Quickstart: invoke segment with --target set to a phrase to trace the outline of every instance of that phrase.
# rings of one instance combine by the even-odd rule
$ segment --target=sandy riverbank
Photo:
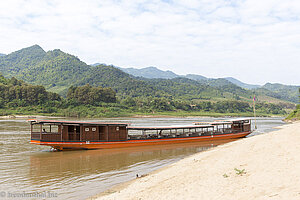
[[[102,200],[107,199],[171,199],[263,199],[300,199],[300,122],[282,126],[279,130],[225,144],[208,151],[196,154],[148,175],[107,191],[97,198]]]

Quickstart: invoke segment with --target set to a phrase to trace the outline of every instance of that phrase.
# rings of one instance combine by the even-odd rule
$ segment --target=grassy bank
[[[297,105],[297,106],[296,110],[292,111],[286,119],[287,120],[295,121],[296,120],[300,120],[300,105]]]

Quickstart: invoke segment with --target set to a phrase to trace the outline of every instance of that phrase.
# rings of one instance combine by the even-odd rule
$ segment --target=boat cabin
[[[59,141],[75,141],[73,142],[80,141],[122,141],[127,140],[128,135],[127,128],[128,124],[122,123],[116,123],[82,122],[63,121],[45,120],[30,120],[31,136],[31,140],[48,141],[48,142]]]
[[[227,121],[232,123],[231,127],[233,131],[233,133],[242,132],[252,131],[251,130],[251,120],[249,119],[234,119],[230,120],[227,120]]]
[[[205,125],[205,124],[214,126],[214,132],[217,133],[235,133],[246,132],[251,131],[251,120],[247,118],[242,118],[238,119],[222,120],[218,120],[211,122],[194,122],[195,125]]]

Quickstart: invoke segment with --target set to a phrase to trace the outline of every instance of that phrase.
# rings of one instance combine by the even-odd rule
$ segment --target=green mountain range
[[[129,75],[114,67],[104,65],[94,66],[90,66],[80,60],[75,56],[65,53],[58,49],[46,52],[41,47],[35,45],[30,47],[22,49],[0,58],[0,71],[4,76],[9,77],[14,76],[31,84],[42,85],[49,91],[57,92],[65,96],[69,87],[72,86],[78,86],[88,84],[95,86],[110,87],[114,88],[118,93],[119,96],[129,95],[133,96],[137,93],[143,92],[155,96],[155,89],[147,85],[144,81],[136,80]]]
[[[139,69],[135,68],[125,68],[117,67],[123,71],[136,77],[142,77],[150,79],[170,79],[182,77],[182,78],[186,78],[198,81],[199,80],[203,80],[208,79],[205,77],[200,75],[192,74],[183,75],[179,75],[173,72],[168,70],[166,71],[161,70],[155,67],[148,67]],[[97,64],[93,64],[94,67]]]
[[[151,79],[155,78],[166,79],[170,79],[182,77],[198,81],[201,81],[211,79],[204,76],[195,74],[179,75],[171,71],[164,71],[159,69],[155,67],[148,67],[139,69],[135,68],[125,68],[117,67],[123,71],[136,77],[142,77]],[[246,89],[252,89],[262,87],[259,85],[255,85],[244,83],[232,77],[227,77],[223,79],[225,79],[229,81],[234,84]]]
[[[197,81],[200,83],[206,84],[212,86],[218,87],[224,89],[225,86],[232,89],[231,92],[236,93],[235,90],[240,90],[240,88],[249,90],[258,95],[263,95],[295,103],[299,102],[298,101],[297,91],[300,86],[296,86],[286,85],[276,83],[276,84],[267,83],[263,86],[259,85],[249,84],[242,82],[237,79],[230,77],[215,79],[209,78],[199,75],[193,74],[183,75],[179,75],[171,71],[164,71],[154,67],[148,67],[140,69],[132,68],[119,68],[119,69],[136,77],[142,77],[152,79],[168,79],[181,78],[185,78]],[[250,93],[245,90],[243,92],[248,94]],[[237,88],[236,86],[241,87]]]
[[[257,89],[258,93],[262,93],[266,95],[270,95],[273,97],[297,103],[297,89],[300,86],[292,86],[280,84],[275,84],[267,83],[264,85],[260,85],[248,84],[240,81],[232,77],[227,77],[222,79],[224,79],[242,88],[247,89]],[[179,78],[179,77],[191,79],[196,81],[200,81],[202,83],[213,84],[215,79],[208,78],[200,75],[194,74],[183,75],[179,75],[171,71],[164,71],[159,69],[155,67],[148,67],[139,69],[133,68],[124,68],[118,67],[123,71],[136,77],[142,77],[152,79],[168,79]],[[223,84],[228,85],[228,82],[224,81],[223,80]],[[221,79],[217,79],[220,81]]]
[[[154,97],[172,99],[188,100],[192,103],[202,101],[238,100],[251,102],[254,94],[262,101],[285,104],[290,107],[297,103],[297,94],[293,91],[298,86],[291,86],[268,84],[259,89],[251,90],[243,88],[225,79],[208,79],[199,75],[175,76],[176,74],[169,71],[165,72],[165,78],[154,78],[136,77],[121,70],[113,66],[109,66],[104,64],[94,65],[88,65],[75,56],[66,53],[58,49],[46,52],[39,45],[35,45],[0,57],[0,71],[6,78],[15,77],[31,84],[38,85],[43,85],[48,91],[55,92],[65,96],[70,86],[82,86],[87,84],[94,86],[109,87],[116,91],[118,99],[133,98],[141,98]],[[152,75],[159,74],[158,69],[153,67],[143,71],[146,73],[153,70]]]

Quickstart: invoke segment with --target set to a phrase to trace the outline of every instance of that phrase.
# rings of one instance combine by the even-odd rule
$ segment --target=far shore
[[[44,118],[54,118],[52,119],[59,118],[63,118],[61,117],[50,116],[34,115],[8,115],[4,116],[0,116],[0,119],[29,119]]]
[[[205,199],[300,199],[300,122],[295,122],[280,127],[275,131],[239,140],[216,147],[207,151],[198,153],[142,177],[126,183],[114,187],[90,199],[104,200],[123,199]]]
[[[54,118],[52,119],[59,118],[75,118],[73,117],[66,117],[54,116],[36,115],[6,115],[4,116],[0,116],[0,119],[33,119],[40,118],[38,119],[45,118]],[[187,118],[203,118],[212,117],[210,116],[180,116],[162,115],[134,115],[132,116],[128,116],[128,118],[166,118],[164,117],[173,118],[178,118],[182,117]],[[92,119],[102,119],[98,117],[94,118],[89,118]],[[125,118],[123,117],[112,117],[115,118]],[[86,119],[89,119],[87,116]],[[86,117],[81,117],[84,118]],[[105,116],[104,118],[106,118]],[[78,119],[80,119],[79,117]]]
[[[0,116],[0,119],[39,119],[46,118],[50,119],[65,118],[63,117],[48,116],[40,115],[7,115],[3,116]]]
[[[251,115],[247,114],[243,115],[242,113],[198,113],[198,116],[196,112],[194,113],[183,113],[179,114],[175,112],[174,113],[170,112],[168,113],[160,113],[154,114],[148,113],[142,114],[130,114],[127,116],[123,116],[103,117],[72,117],[58,116],[60,115],[55,116],[38,114],[23,114],[25,115],[19,114],[3,115],[2,117],[0,114],[0,119],[31,119],[40,118],[38,119],[45,118],[51,119],[64,118],[68,118],[87,119],[96,119],[117,118],[167,118],[165,117],[172,118],[207,118],[212,117],[210,118],[219,117],[225,118],[238,117],[252,117]],[[257,118],[262,117],[282,117],[284,116],[275,115],[271,115],[269,116],[257,116]]]

